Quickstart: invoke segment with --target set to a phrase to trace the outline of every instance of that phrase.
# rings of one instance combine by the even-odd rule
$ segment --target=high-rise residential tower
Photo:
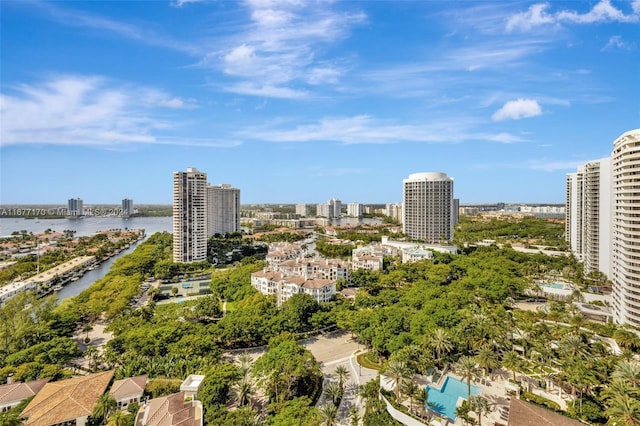
[[[339,218],[341,217],[342,205],[341,200],[335,198],[328,201],[328,218],[330,219]]]
[[[134,212],[133,201],[134,200],[126,198],[122,200],[122,216],[126,216],[124,217],[131,216]]]
[[[437,243],[453,240],[453,198],[453,180],[444,173],[436,172],[410,174],[408,178],[403,180],[403,232],[411,238],[423,240],[429,243]]]
[[[640,326],[640,153],[640,128],[625,133],[615,140],[612,156],[613,207],[612,234],[612,273],[610,277],[613,283],[612,302],[614,321],[618,323],[626,323],[637,327]]]
[[[84,216],[84,212],[83,201],[81,198],[77,198],[73,199],[69,199],[68,202],[67,215],[70,217],[79,217]]]
[[[207,173],[200,172],[195,168],[187,168],[187,172],[173,172],[173,261],[186,263],[205,260],[207,248]]]
[[[355,202],[347,204],[347,216],[354,217],[362,217],[362,204]]]
[[[595,271],[599,271],[610,277],[611,273],[611,260],[610,251],[611,247],[612,199],[612,180],[611,158],[607,157],[589,162],[579,167],[577,172],[566,174],[566,195],[565,224],[566,238],[574,255],[584,262],[584,270],[585,274]]]
[[[216,186],[210,185],[207,186],[207,208],[208,236],[219,234],[223,235],[227,233],[240,231],[240,190],[228,184],[221,184]]]
[[[295,208],[295,213],[301,217],[308,217],[309,215],[309,206],[306,204],[297,204]]]

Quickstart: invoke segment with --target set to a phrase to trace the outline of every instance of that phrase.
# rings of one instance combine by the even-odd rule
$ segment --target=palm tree
[[[238,402],[239,406],[243,406],[251,403],[251,397],[254,391],[253,389],[253,385],[249,376],[245,376],[240,379],[240,381],[235,385],[238,396]]]
[[[243,353],[239,356],[241,376],[248,377],[251,373],[253,366],[253,360],[249,354],[247,353]]]
[[[453,347],[448,334],[447,331],[441,328],[436,328],[433,332],[428,338],[429,343],[432,345],[436,353],[437,361],[440,361],[443,353],[450,351]]]
[[[320,413],[324,421],[326,426],[332,426],[337,418],[338,409],[335,405],[331,404],[326,404],[320,408]]]
[[[470,410],[477,414],[478,420],[478,426],[482,426],[481,420],[483,415],[487,414],[491,411],[491,407],[487,399],[480,395],[471,395],[469,398],[469,404]]]
[[[409,398],[409,412],[411,413],[413,409],[414,403],[414,399],[418,390],[419,390],[419,386],[412,380],[405,380],[402,384],[401,389],[404,394]]]
[[[359,415],[359,411],[357,406],[352,406],[349,411],[350,425],[351,426],[358,426],[359,424],[360,417]]]
[[[575,334],[568,334],[563,337],[560,343],[562,352],[566,353],[571,357],[578,357],[584,359],[588,353],[587,345],[583,341],[582,336]]]
[[[510,351],[505,353],[502,360],[502,366],[508,370],[511,370],[513,373],[513,377],[514,383],[516,380],[516,373],[519,369],[521,364],[521,360],[515,351]]]
[[[614,425],[629,426],[640,426],[640,401],[639,401],[627,395],[622,396],[622,397],[611,400],[611,404],[605,412],[609,419],[609,422]]]
[[[616,379],[628,382],[632,386],[637,389],[640,385],[640,362],[636,361],[620,361],[615,367],[614,371],[612,374],[612,379]]]
[[[606,388],[602,390],[601,394],[602,400],[616,399],[626,395],[631,396],[637,398],[639,394],[637,389],[633,388],[628,381],[617,379],[615,379],[610,382]]]
[[[120,410],[116,410],[109,418],[107,425],[110,426],[128,426],[131,414]]]
[[[411,371],[404,362],[399,361],[391,359],[389,362],[385,370],[385,374],[389,377],[394,380],[395,384],[395,388],[396,400],[399,404],[401,393],[401,383],[409,377],[411,376]]]
[[[476,361],[480,368],[484,370],[484,375],[490,374],[492,381],[493,379],[493,369],[498,367],[499,363],[496,354],[490,348],[485,346],[486,347],[481,348],[475,358]]]
[[[102,423],[106,424],[108,418],[112,411],[117,408],[117,403],[115,399],[109,394],[102,394],[99,398],[94,407],[91,416],[94,420],[102,419]]]
[[[342,365],[338,365],[334,371],[334,374],[338,377],[339,385],[340,389],[344,390],[344,382],[348,379],[350,375],[348,369]]]
[[[92,346],[88,346],[85,351],[84,353],[85,357],[89,360],[89,369],[93,372],[97,366],[95,365],[94,361],[98,353],[98,351],[96,347]]]
[[[640,349],[640,338],[634,332],[627,330],[623,329],[619,329],[614,332],[613,337],[617,342],[621,348],[631,350],[635,350]]]
[[[342,389],[337,385],[333,383],[329,383],[325,388],[325,395],[327,399],[330,399],[333,405],[339,405],[340,401],[342,397]]]
[[[476,362],[474,358],[469,356],[462,356],[455,365],[455,369],[456,373],[462,377],[467,383],[468,393],[468,397],[471,396],[471,380],[477,376],[478,370]]]

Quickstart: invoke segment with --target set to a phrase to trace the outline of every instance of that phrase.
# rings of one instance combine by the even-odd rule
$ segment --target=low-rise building
[[[8,411],[17,406],[23,401],[36,395],[50,379],[42,379],[40,380],[32,381],[24,383],[8,383],[0,386],[0,412]]]
[[[203,426],[203,410],[202,403],[197,400],[186,400],[186,393],[182,391],[166,396],[152,399],[142,406],[136,417],[135,426]]]
[[[148,375],[141,375],[135,377],[127,378],[115,381],[111,387],[109,394],[115,399],[119,408],[126,409],[128,405],[133,403],[140,404],[148,379]]]

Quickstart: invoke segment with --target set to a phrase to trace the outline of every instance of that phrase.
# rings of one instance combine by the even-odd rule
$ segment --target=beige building
[[[403,232],[412,239],[423,240],[428,243],[434,243],[450,241],[453,237],[454,217],[454,204],[453,199],[454,189],[453,180],[444,173],[436,172],[410,174],[408,178],[403,180]]]
[[[240,190],[228,184],[221,184],[219,185],[207,185],[207,212],[208,236],[219,234],[223,235],[227,233],[236,232],[240,232]]]
[[[207,229],[208,225],[207,218],[207,173],[200,172],[195,168],[188,168],[186,172],[173,172],[173,262],[187,263],[206,260],[207,242]]]
[[[119,408],[126,409],[128,405],[133,403],[140,404],[148,379],[147,374],[138,376],[114,381],[109,393],[116,401]]]

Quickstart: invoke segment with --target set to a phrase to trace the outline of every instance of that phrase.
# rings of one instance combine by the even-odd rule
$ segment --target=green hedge
[[[559,404],[553,401],[538,395],[526,391],[521,394],[520,399],[530,402],[543,407],[548,408],[555,411],[562,411]]]

